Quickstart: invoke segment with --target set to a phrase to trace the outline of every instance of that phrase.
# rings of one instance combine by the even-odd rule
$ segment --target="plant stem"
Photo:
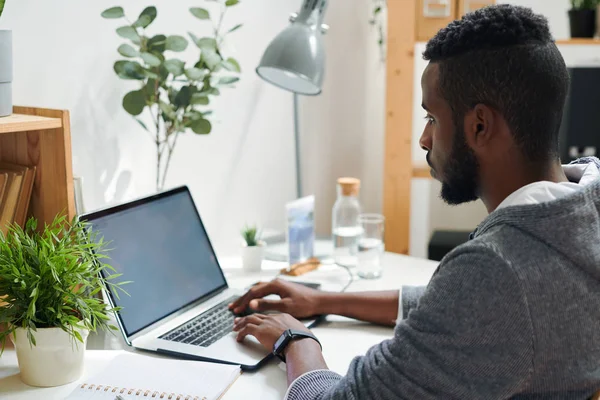
[[[167,175],[169,168],[172,155],[174,151],[176,145],[177,139],[180,133],[179,131],[178,131],[174,133],[174,137],[173,142],[172,144],[168,146],[169,151],[167,156],[164,174],[163,173],[162,186],[164,187],[166,180]],[[168,140],[167,138],[167,142],[168,144]]]
[[[160,186],[160,174],[161,158],[162,152],[160,148],[161,143],[160,138],[160,121],[159,117],[160,107],[157,103],[157,113],[155,122],[156,124],[156,138],[157,156],[156,179],[156,191],[160,191],[161,187]]]

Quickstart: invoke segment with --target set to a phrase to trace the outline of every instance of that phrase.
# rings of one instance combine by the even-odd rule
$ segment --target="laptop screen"
[[[180,188],[167,193],[87,215],[81,218],[90,223],[94,231],[108,243],[106,254],[111,258],[105,261],[123,275],[114,282],[133,281],[123,287],[130,295],[119,293],[119,299],[111,292],[114,303],[122,308],[118,315],[128,337],[168,315],[226,286],[226,282],[200,218],[187,188]]]

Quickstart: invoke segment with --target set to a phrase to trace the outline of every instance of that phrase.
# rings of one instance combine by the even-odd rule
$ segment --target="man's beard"
[[[464,131],[464,125],[462,122],[457,124],[453,141],[451,153],[447,159],[445,166],[443,168],[443,177],[441,194],[441,198],[449,205],[456,205],[477,200],[479,197],[478,177],[479,165],[474,153],[469,147],[466,141]]]

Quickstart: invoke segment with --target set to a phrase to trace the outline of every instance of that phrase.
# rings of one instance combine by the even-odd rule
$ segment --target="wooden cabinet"
[[[29,215],[38,218],[38,227],[43,228],[44,223],[51,223],[57,214],[64,213],[71,219],[75,214],[73,186],[69,111],[27,107],[14,107],[14,114],[0,119],[0,161],[20,164],[26,166],[36,166],[36,174],[29,211]]]
[[[418,0],[416,20],[416,37],[417,41],[426,41],[435,35],[438,31],[446,26],[455,19],[461,18],[464,14],[489,5],[495,4],[496,0]]]

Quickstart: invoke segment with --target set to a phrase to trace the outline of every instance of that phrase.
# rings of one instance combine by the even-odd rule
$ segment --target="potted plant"
[[[36,219],[30,219],[24,229],[17,225],[11,225],[6,236],[0,234],[0,295],[3,301],[0,305],[0,324],[6,328],[0,332],[0,341],[3,352],[8,336],[15,345],[22,381],[31,386],[45,387],[62,385],[79,379],[83,371],[84,355],[88,333],[99,329],[119,329],[108,324],[109,314],[118,310],[108,307],[98,293],[109,285],[119,287],[127,282],[116,284],[110,281],[119,277],[110,266],[101,262],[107,257],[102,254],[104,242],[96,239],[86,223],[76,219],[69,222],[65,216],[57,216],[50,225],[46,225],[38,231]],[[110,270],[111,275],[104,279],[99,273],[103,270]]]
[[[599,1],[597,0],[571,0],[571,9],[568,13],[569,17],[571,37],[574,38],[593,38],[596,30],[597,8]]]
[[[12,51],[12,30],[0,30],[0,117],[8,116],[12,114],[12,80],[13,76]],[[0,18],[2,15],[5,4],[5,0],[0,0]]]
[[[240,0],[213,0],[219,10],[218,15],[212,19],[209,10],[195,6],[189,10],[192,15],[203,22],[212,22],[211,36],[199,37],[189,32],[189,36],[197,53],[196,61],[189,64],[176,57],[176,53],[185,51],[188,46],[188,40],[182,36],[161,34],[149,35],[147,29],[157,17],[157,7],[147,7],[133,23],[126,18],[122,7],[112,7],[102,12],[102,17],[109,19],[123,19],[126,24],[116,29],[117,34],[128,42],[120,45],[117,51],[124,58],[114,63],[114,70],[121,79],[137,82],[136,88],[125,95],[122,102],[124,110],[134,117],[156,145],[156,188],[158,192],[164,188],[172,156],[179,136],[189,130],[199,135],[209,134],[212,130],[211,113],[208,107],[212,98],[219,95],[221,89],[230,87],[239,80],[240,66],[236,59],[224,57],[223,45],[226,36],[239,29],[243,24],[225,27],[224,17],[228,9],[238,4]]]
[[[260,238],[260,234],[256,226],[249,227],[247,226],[241,232],[243,239],[243,253],[242,257],[243,263],[243,269],[250,272],[261,271],[262,262],[264,257],[265,243]]]

